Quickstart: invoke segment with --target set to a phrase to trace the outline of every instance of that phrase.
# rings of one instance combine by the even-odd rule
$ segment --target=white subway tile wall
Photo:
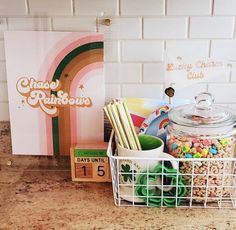
[[[103,0],[10,0],[0,0],[0,120],[9,120],[7,88],[3,31],[9,30],[82,31],[96,31],[96,18],[102,16],[111,18],[112,22],[111,26],[99,25],[99,31],[104,33],[105,40],[104,49],[106,96],[107,100],[120,96],[141,97],[153,97],[159,99],[164,99],[164,88],[165,78],[163,72],[163,63],[165,55],[176,57],[181,56],[185,58],[194,57],[208,57],[221,58],[225,60],[231,60],[233,64],[232,70],[225,73],[224,77],[176,91],[176,98],[184,98],[191,99],[198,93],[205,90],[214,94],[217,103],[226,105],[236,110],[236,21],[236,0],[230,0]]]
[[[2,39],[4,35],[4,31],[8,30],[7,29],[7,23],[6,18],[2,18],[4,17],[0,18],[0,39]]]
[[[214,0],[214,14],[217,15],[236,15],[236,1],[234,0]]]
[[[52,29],[56,31],[82,31],[95,32],[96,30],[96,17],[56,17],[52,18]]]
[[[6,60],[5,59],[5,51],[4,44],[4,40],[0,40],[0,61]]]
[[[107,76],[105,80],[108,83],[141,83],[142,79],[142,75],[141,77],[142,71],[141,64],[137,63],[106,63],[105,66],[105,76]]]
[[[6,102],[0,102],[0,121],[8,121],[9,119],[9,104]]]
[[[209,41],[207,40],[180,40],[178,41],[173,40],[169,41],[166,41],[166,53],[168,56],[175,57],[179,56],[184,58],[193,57],[208,57],[209,51]]]
[[[110,62],[115,61],[117,61],[118,62],[120,58],[120,46],[119,41],[106,41],[104,44],[104,60],[107,62],[112,61]]]
[[[122,17],[124,15],[136,15],[134,16],[141,15],[153,16],[160,15],[164,15],[165,10],[164,7],[164,0],[122,0],[120,2],[121,13]]]
[[[169,17],[163,17],[161,18],[145,18],[144,21],[144,39],[183,39],[187,37],[187,18],[185,17]]]
[[[236,60],[236,39],[234,40],[214,40],[212,41],[211,50],[211,57],[216,58],[222,58],[226,60]]]
[[[146,83],[165,83],[165,78],[163,72],[164,74],[164,63],[144,63],[143,66],[143,82]]]
[[[40,16],[38,15],[47,16],[66,15],[73,15],[73,8],[71,2],[72,1],[64,0],[28,0],[28,4],[29,10],[30,15],[35,16]]]
[[[171,0],[167,0],[167,7],[166,12],[167,10],[167,15],[209,15],[211,14],[212,4],[212,0]]]
[[[235,65],[233,69],[232,67],[231,80],[232,82],[236,82],[236,67]]]
[[[192,101],[194,97],[198,94],[202,92],[205,92],[207,89],[207,85],[202,83],[201,84],[197,84],[188,86],[187,88],[181,89],[176,89],[175,96],[175,98],[181,99],[185,98],[183,99],[190,99],[188,100]]]
[[[142,97],[153,98],[162,99],[163,95],[163,85],[157,84],[123,84],[122,87],[121,91],[123,96],[126,97]]]
[[[8,100],[7,84],[6,82],[0,82],[0,102],[7,102]]]
[[[214,95],[215,101],[215,102],[220,103],[233,103],[235,102],[236,94],[236,84],[234,83],[232,83],[220,84],[213,83],[209,85],[208,90],[208,91]]]
[[[109,26],[100,26],[99,29],[100,32],[104,33],[106,39],[141,39],[142,34],[141,31],[141,18],[115,18],[112,20],[112,24]]]
[[[27,30],[25,31],[31,30],[35,30],[39,31],[46,30],[46,31],[51,30],[51,22],[49,18],[42,18],[36,17],[38,18],[33,17],[23,18],[16,17],[12,18],[8,18],[8,30]]]
[[[191,18],[190,29],[190,38],[233,38],[234,27],[235,19],[234,17],[193,17]]]
[[[164,49],[163,42],[161,41],[144,41],[142,40],[138,41],[130,40],[128,41],[122,41],[121,48],[121,60],[124,61],[138,61],[142,62],[151,61],[158,61],[163,60],[163,53]]]
[[[106,95],[106,99],[109,101],[117,97],[121,97],[120,91],[121,93],[120,86],[119,84],[106,84],[105,87]]]
[[[12,1],[6,0],[0,0],[0,15],[7,15],[5,16],[12,15],[26,15],[27,11],[26,1],[24,0],[10,0]]]
[[[5,62],[0,62],[0,82],[5,82],[6,80],[6,66]]]
[[[101,16],[101,12],[102,13],[105,15],[113,16],[118,15],[118,0],[78,0],[74,0],[75,8],[75,14],[78,15],[83,15],[87,16],[90,15]],[[69,2],[71,1],[66,1]],[[67,0],[63,0],[65,1]]]

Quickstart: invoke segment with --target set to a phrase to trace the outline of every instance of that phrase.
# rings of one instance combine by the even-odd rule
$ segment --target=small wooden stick
[[[119,113],[120,120],[124,130],[125,130],[126,135],[130,145],[131,149],[137,150],[138,149],[136,145],[135,140],[133,136],[131,128],[127,117],[123,107],[122,103],[118,102],[120,103],[115,103],[115,104],[117,107],[117,109]]]
[[[111,117],[110,116],[110,115],[107,108],[105,106],[103,109],[105,113],[108,118],[110,123],[112,126],[112,127],[116,134],[118,138],[118,140],[121,146],[124,147],[124,145],[120,134],[117,126],[116,123],[113,122]]]
[[[114,119],[113,113],[111,109],[111,104],[108,104],[106,107],[109,115],[115,128],[117,135],[118,139],[119,137],[119,142],[122,143],[122,144],[125,148],[124,138],[122,136],[117,123],[116,122],[115,117]]]
[[[126,102],[124,102],[123,105],[124,109],[128,119],[133,135],[137,146],[138,150],[142,150],[141,147],[140,142],[138,138],[138,136],[135,130],[133,122],[128,109]]]
[[[122,138],[124,142],[124,146],[129,149],[130,149],[130,147],[126,136],[122,127],[119,117],[117,113],[116,106],[114,104],[110,105],[110,104],[108,105],[111,110],[112,114],[112,116],[113,116],[118,128]]]

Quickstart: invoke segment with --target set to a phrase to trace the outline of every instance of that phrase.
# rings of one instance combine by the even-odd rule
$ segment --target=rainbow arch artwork
[[[72,145],[103,140],[103,114],[102,110],[105,100],[104,80],[103,69],[103,35],[98,33],[70,32],[36,32],[32,31],[26,32],[5,32],[5,44],[8,82],[9,102],[12,138],[13,154],[19,154],[42,155],[69,155],[69,150]]]

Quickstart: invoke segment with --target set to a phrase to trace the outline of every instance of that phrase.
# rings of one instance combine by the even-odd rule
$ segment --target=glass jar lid
[[[173,108],[168,114],[170,121],[177,125],[188,127],[205,128],[214,128],[229,127],[233,128],[236,124],[236,117],[231,109],[222,106],[218,106],[214,104],[214,97],[209,93],[203,92],[205,93],[201,93],[195,97],[195,104],[190,104],[184,105]]]

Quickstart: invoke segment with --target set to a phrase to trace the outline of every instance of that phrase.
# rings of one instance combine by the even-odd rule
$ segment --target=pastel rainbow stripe
[[[103,39],[102,35],[90,35],[83,38],[79,39],[72,43],[58,54],[51,66],[47,74],[48,81],[51,75],[52,77],[51,81],[60,80],[62,85],[60,89],[72,96],[75,94],[75,89],[78,85],[81,79],[85,77],[88,72],[103,68]],[[49,153],[52,148],[54,156],[65,155],[69,155],[70,146],[77,140],[75,126],[76,128],[76,108],[68,107],[60,107],[58,116],[50,118],[49,116],[46,116],[47,130],[47,136],[48,138],[47,143]],[[52,91],[52,95],[57,93]]]

